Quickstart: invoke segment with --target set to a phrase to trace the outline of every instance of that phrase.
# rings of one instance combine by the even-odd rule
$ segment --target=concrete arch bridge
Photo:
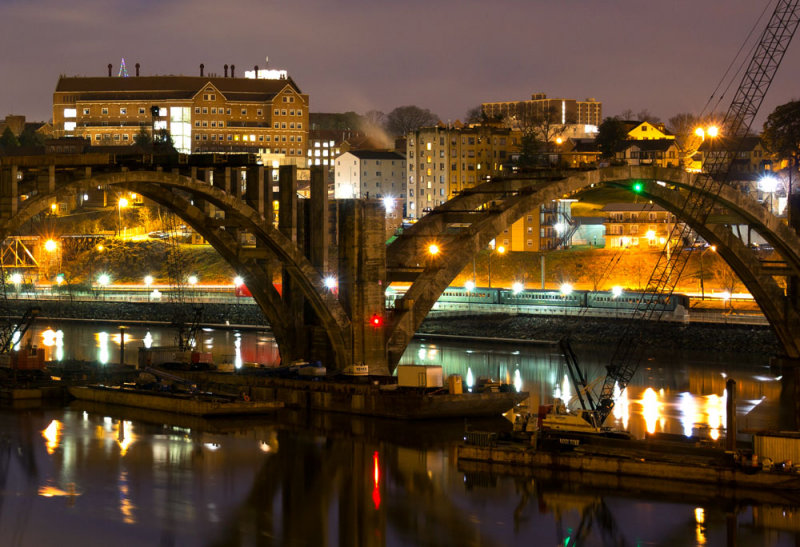
[[[579,172],[553,173],[542,179],[507,179],[488,182],[460,194],[427,215],[387,246],[382,204],[374,200],[340,200],[328,203],[323,171],[312,168],[309,199],[298,198],[296,168],[283,166],[275,178],[272,170],[258,166],[171,166],[166,169],[145,166],[130,171],[102,158],[93,162],[21,161],[5,158],[0,166],[0,238],[16,235],[25,224],[47,213],[55,202],[96,187],[118,187],[137,193],[174,212],[208,241],[243,278],[273,330],[283,361],[319,359],[338,370],[363,361],[375,375],[392,371],[418,327],[445,288],[489,242],[529,211],[556,198],[574,197],[601,185],[627,187],[633,180],[642,182],[642,194],[671,211],[714,245],[753,294],[778,335],[785,357],[800,360],[800,332],[798,320],[797,280],[800,275],[800,240],[795,231],[766,211],[761,205],[731,188],[723,188],[717,203],[729,213],[755,229],[775,248],[782,260],[767,264],[743,244],[726,224],[705,222],[679,215],[687,189],[696,187],[694,177],[682,171],[653,167],[618,167]],[[393,281],[411,282],[409,289],[393,310],[385,309],[384,289]],[[427,245],[435,239],[443,251],[433,259],[427,253]],[[324,278],[332,273],[339,280],[336,291],[326,288]]]

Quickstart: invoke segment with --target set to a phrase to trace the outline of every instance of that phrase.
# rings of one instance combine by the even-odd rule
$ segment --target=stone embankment
[[[520,315],[465,315],[457,318],[428,318],[420,327],[418,334],[446,334],[482,339],[556,340],[568,334],[574,343],[591,346],[608,346],[616,344],[630,326],[626,319],[595,319],[583,317],[555,317]],[[771,328],[762,326],[740,325],[685,324],[666,322],[646,322],[635,326],[636,334],[649,344],[656,344],[667,352],[692,351],[729,352],[766,355],[777,354],[779,344]],[[170,323],[175,315],[176,306],[170,303],[62,302],[39,302],[42,317],[124,322],[128,321],[163,322]],[[202,323],[210,325],[268,326],[258,307],[245,304],[217,304],[207,303],[203,305]],[[31,302],[8,300],[10,312],[19,317]],[[187,304],[183,309],[184,321],[191,320],[192,312]]]

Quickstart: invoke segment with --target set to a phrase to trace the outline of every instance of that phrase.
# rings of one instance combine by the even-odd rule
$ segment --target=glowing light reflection
[[[63,425],[60,421],[53,419],[46,429],[41,432],[46,442],[46,448],[48,454],[52,455],[58,447],[61,439],[61,433],[63,429]]]
[[[474,377],[470,367],[468,367],[467,375],[466,380],[466,384],[469,391],[472,391],[472,388],[474,384]]]
[[[109,344],[109,334],[106,332],[100,332],[96,334],[98,346],[98,361],[102,364],[106,364],[110,361]]]
[[[521,392],[523,387],[523,383],[521,377],[521,375],[519,369],[514,370],[514,381],[513,383],[515,388],[517,392]]]
[[[647,433],[655,433],[657,423],[660,416],[661,404],[660,404],[658,395],[652,388],[648,387],[644,393],[641,401],[642,409],[642,414],[645,421],[646,429]]]
[[[699,414],[698,407],[694,397],[691,393],[685,392],[680,394],[679,407],[681,414],[680,422],[683,428],[683,432],[686,437],[692,437],[695,424],[699,422],[701,418]]]
[[[628,394],[628,390],[621,391],[618,383],[615,383],[614,392],[614,400],[616,401],[613,410],[613,412],[615,419],[622,422],[623,429],[627,430],[630,416],[630,412]]]

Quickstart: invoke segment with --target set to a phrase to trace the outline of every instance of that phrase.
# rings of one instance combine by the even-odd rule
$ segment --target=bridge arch
[[[644,193],[719,247],[718,252],[751,291],[776,332],[788,357],[800,358],[800,339],[790,326],[798,315],[771,275],[765,271],[754,255],[729,229],[693,218],[682,218],[681,214],[686,188],[699,189],[694,175],[675,169],[623,166],[571,173],[567,176],[536,180],[508,179],[487,182],[453,198],[424,217],[387,248],[387,268],[399,270],[414,262],[418,267],[416,277],[403,298],[398,300],[387,336],[390,366],[396,365],[410,339],[439,296],[480,250],[524,215],[544,203],[560,198],[576,196],[603,185],[626,186],[633,180],[646,182]],[[740,216],[764,236],[784,258],[793,275],[800,276],[800,238],[788,227],[753,200],[731,188],[724,186],[717,201]],[[443,250],[439,256],[423,259],[426,244],[434,239]]]
[[[288,274],[313,310],[326,334],[338,368],[343,369],[348,365],[350,320],[337,299],[325,288],[322,276],[293,242],[269,223],[254,209],[239,198],[207,183],[176,173],[157,171],[124,171],[97,175],[60,184],[52,191],[39,193],[21,204],[17,213],[0,223],[0,238],[5,239],[34,217],[48,211],[53,199],[100,186],[116,186],[138,193],[173,212],[207,240],[236,271],[243,272],[249,288],[271,326],[283,361],[288,362],[301,356],[297,335],[290,327],[290,314],[274,286],[270,275],[257,260],[243,256],[244,246],[233,230],[221,229],[220,224],[209,218],[199,205],[207,202],[224,213],[224,226],[252,233],[258,244],[279,259]]]

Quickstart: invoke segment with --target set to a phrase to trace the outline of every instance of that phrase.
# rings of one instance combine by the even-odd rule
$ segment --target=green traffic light
[[[632,190],[637,193],[641,193],[643,191],[644,187],[643,183],[641,182],[635,182],[632,187]]]

